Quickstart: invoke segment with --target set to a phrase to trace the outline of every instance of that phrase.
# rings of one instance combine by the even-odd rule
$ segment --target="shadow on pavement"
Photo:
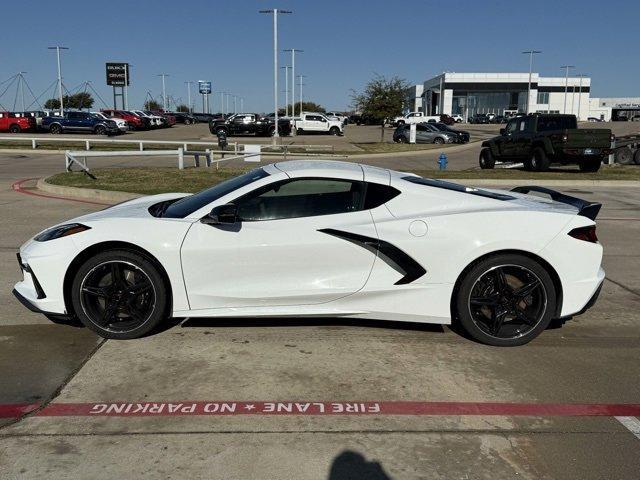
[[[330,469],[328,480],[391,480],[391,477],[387,474],[379,463],[375,461],[368,462],[365,457],[359,453],[350,450],[346,450],[335,457]]]

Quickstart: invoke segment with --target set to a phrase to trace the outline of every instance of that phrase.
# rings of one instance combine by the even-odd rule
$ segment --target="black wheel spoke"
[[[116,315],[118,308],[117,302],[110,300],[106,305],[101,317],[99,320],[99,325],[106,326],[112,323],[116,319]]]
[[[491,320],[490,330],[494,335],[498,335],[504,323],[508,310],[499,307],[493,310]]]
[[[494,272],[496,285],[496,290],[499,292],[503,292],[509,288],[506,279],[503,269],[501,267],[497,267]]]
[[[515,312],[515,319],[528,325],[532,325],[535,321],[535,318],[530,318],[524,311],[517,308],[516,308],[514,314]]]
[[[135,284],[129,287],[128,290],[129,295],[136,297],[153,289],[151,283],[145,280]]]
[[[525,284],[514,291],[513,293],[516,298],[522,299],[527,297],[533,293],[540,283],[537,279],[535,279]]]
[[[92,295],[98,297],[106,298],[108,297],[110,292],[108,287],[100,287],[86,286],[86,285],[82,288],[82,292],[87,293],[85,294]]]
[[[124,270],[122,265],[116,262],[111,264],[111,274],[113,285],[116,287],[121,287],[125,285]]]
[[[479,306],[487,306],[491,307],[497,305],[499,301],[498,295],[490,295],[492,296],[480,297],[472,297],[470,301],[472,305]]]

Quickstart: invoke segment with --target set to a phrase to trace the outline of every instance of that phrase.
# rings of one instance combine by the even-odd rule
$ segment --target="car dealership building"
[[[591,81],[590,77],[543,77],[536,73],[531,74],[530,94],[526,96],[529,89],[529,73],[455,73],[447,72],[427,80],[421,85],[422,89],[417,86],[411,88],[409,96],[420,93],[421,111],[426,111],[428,115],[443,113],[451,115],[458,114],[466,118],[481,113],[493,113],[499,115],[511,112],[526,112],[528,107],[529,112],[563,113],[574,114],[581,120],[586,120],[590,116],[589,101]],[[413,106],[410,101],[409,108]]]

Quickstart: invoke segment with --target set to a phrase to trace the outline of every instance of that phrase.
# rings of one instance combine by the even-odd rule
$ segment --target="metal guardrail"
[[[280,156],[287,160],[287,156],[292,154],[285,151],[281,152],[267,152],[263,151],[248,153],[242,153],[238,151],[217,150],[193,151],[180,148],[174,150],[153,150],[133,151],[129,150],[117,151],[71,151],[69,150],[65,151],[65,170],[70,171],[73,164],[77,165],[85,172],[91,176],[89,167],[86,158],[93,157],[134,156],[168,156],[177,155],[178,169],[184,169],[184,156],[194,156],[194,167],[200,167],[200,157],[203,156],[205,160],[205,164],[208,168],[214,164],[219,168],[219,163],[231,160],[240,159],[248,161],[249,158],[259,156]],[[327,154],[296,153],[299,155],[307,157],[327,157]],[[339,155],[331,154],[330,157],[335,158],[346,158],[346,155]],[[213,154],[220,155],[220,158],[215,159]]]
[[[30,137],[0,136],[0,141],[31,141],[32,149],[36,149],[38,142],[43,143],[55,142],[70,143],[74,142],[81,143],[85,143],[85,148],[88,152],[93,144],[127,144],[138,145],[138,151],[144,151],[144,145],[154,144],[155,145],[181,145],[184,150],[188,150],[188,145],[197,145],[218,147],[218,142],[192,141],[178,141],[156,140],[143,140],[107,139],[102,139],[98,138],[90,139],[85,138],[35,137]],[[233,152],[237,154],[239,145],[236,141],[228,144],[234,148]]]

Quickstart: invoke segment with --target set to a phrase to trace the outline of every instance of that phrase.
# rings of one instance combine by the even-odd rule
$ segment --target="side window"
[[[367,183],[365,198],[363,209],[366,210],[376,208],[391,200],[400,194],[400,191],[390,186],[373,183]]]
[[[418,124],[416,125],[416,129],[417,131],[426,132],[431,130],[426,126],[427,125],[422,124]]]
[[[527,131],[527,125],[528,123],[526,119],[523,119],[519,121],[519,123],[518,128],[519,132],[523,132]]]
[[[312,178],[306,179],[287,180],[268,185],[248,194],[234,202],[238,207],[238,218],[243,221],[259,221],[306,217],[344,213],[361,210],[363,201],[363,192],[364,188],[362,182],[337,179]]]
[[[516,130],[517,124],[517,120],[512,120],[510,121],[509,121],[506,127],[506,132],[509,133],[514,133]]]

